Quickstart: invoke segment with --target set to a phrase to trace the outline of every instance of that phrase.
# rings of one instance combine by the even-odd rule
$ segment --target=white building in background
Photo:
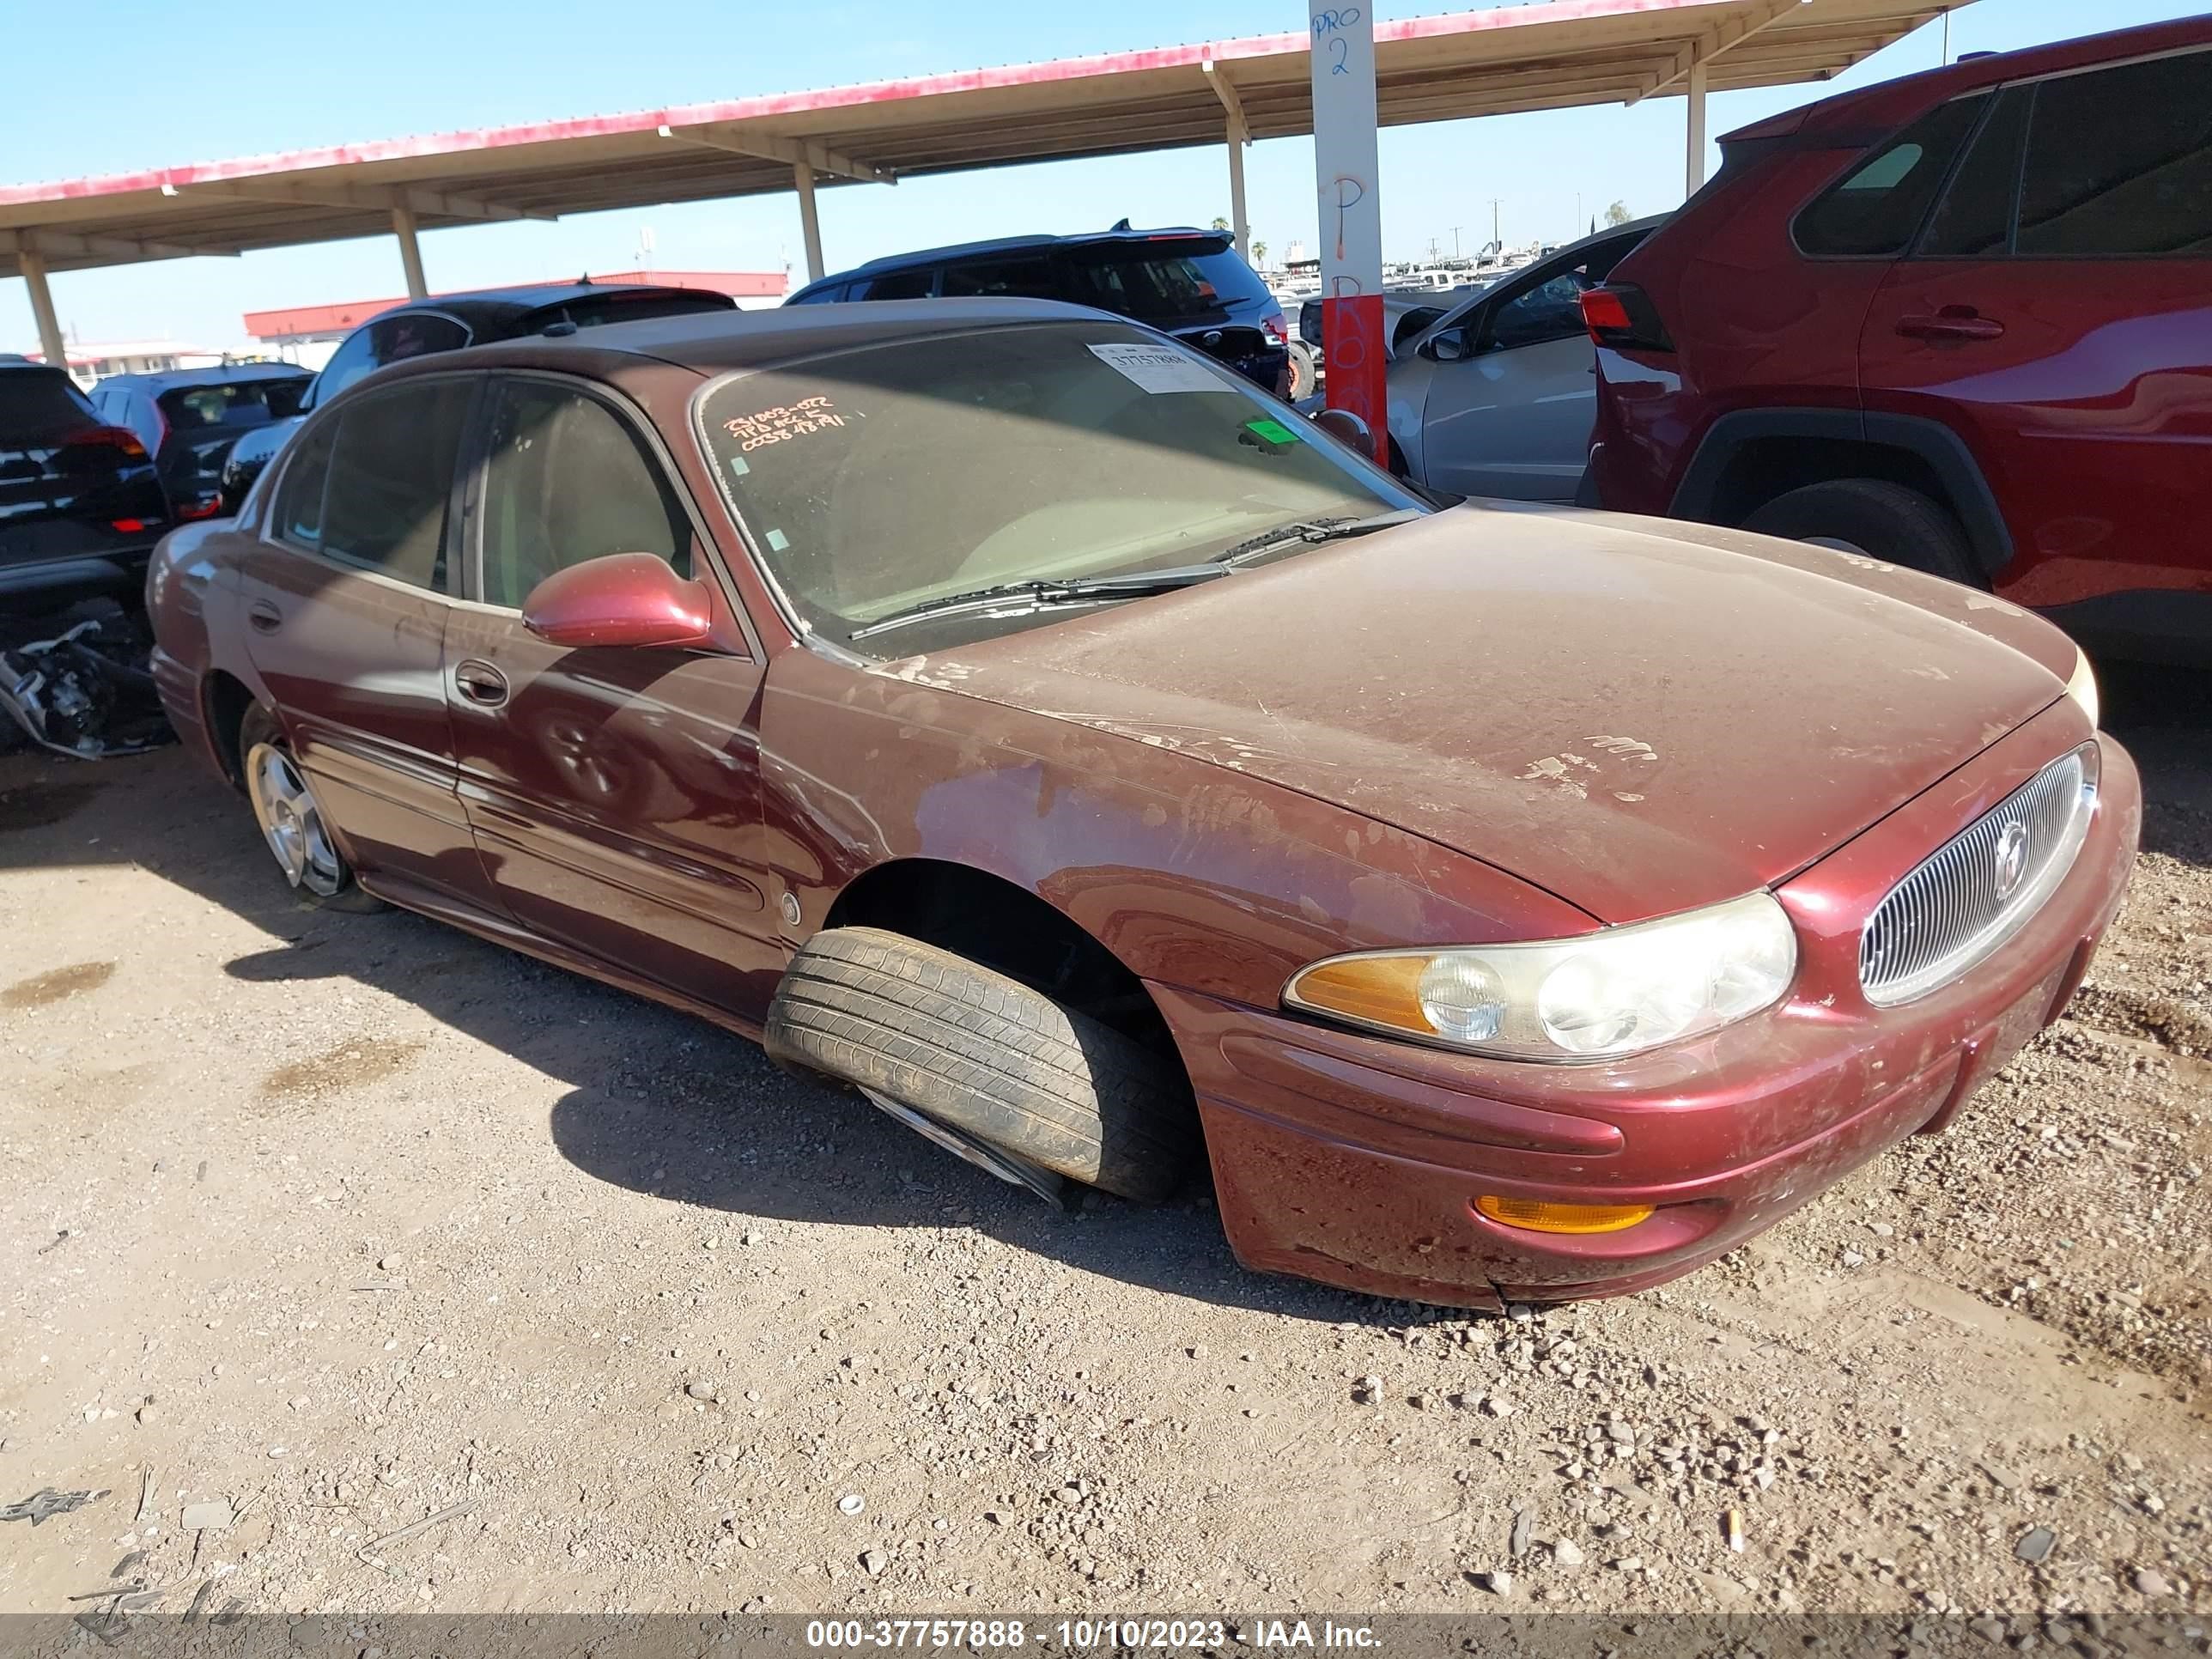
[[[180,368],[198,368],[232,362],[257,360],[267,355],[250,347],[223,350],[162,339],[115,342],[69,342],[66,370],[81,386],[89,389],[98,380],[116,374],[161,372]],[[44,362],[43,354],[34,350],[23,354],[34,362]]]

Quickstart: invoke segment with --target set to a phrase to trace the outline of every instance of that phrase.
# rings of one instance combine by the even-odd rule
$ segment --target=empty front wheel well
[[[1136,975],[1099,941],[1043,899],[1010,881],[970,866],[935,860],[911,859],[884,863],[859,876],[837,896],[823,927],[866,926],[890,931],[948,950],[1008,976],[1180,1062],[1171,1034],[1153,1000]]]
[[[227,775],[234,785],[241,784],[244,775],[243,757],[240,751],[240,728],[247,711],[254,705],[254,698],[246,684],[220,669],[209,676],[204,693],[209,734],[223,763]]]

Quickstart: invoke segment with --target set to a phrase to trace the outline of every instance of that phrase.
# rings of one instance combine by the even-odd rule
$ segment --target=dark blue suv
[[[1290,375],[1286,321],[1276,301],[1224,234],[1191,228],[1132,231],[1125,222],[1107,232],[1082,235],[1016,237],[890,256],[817,281],[791,296],[787,304],[970,296],[1011,296],[1055,300],[1116,313],[1164,331],[1221,361],[1268,391],[1287,396]]]

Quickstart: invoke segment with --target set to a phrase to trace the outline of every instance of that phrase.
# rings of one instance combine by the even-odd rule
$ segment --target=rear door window
[[[2001,93],[1989,117],[1974,137],[1915,252],[1919,257],[1984,258],[2002,257],[2010,252],[2028,107],[2034,95],[2031,87],[2014,87]]]
[[[1060,290],[1050,259],[1045,256],[1036,255],[957,264],[945,268],[943,293],[947,296],[999,296],[1040,298],[1060,298]]]
[[[2197,51],[2046,80],[2035,84],[2021,190],[2017,249],[2021,255],[2062,258],[2200,256],[2212,251],[2212,53]]]
[[[931,267],[892,271],[854,283],[847,291],[849,298],[862,301],[914,300],[932,297],[936,273]]]
[[[1942,185],[1952,161],[1981,117],[1989,94],[1978,93],[1940,105],[1876,149],[1800,213],[1792,228],[1801,252],[1813,257],[1895,257],[1911,243]]]
[[[320,544],[325,557],[434,591],[445,588],[447,514],[460,440],[475,384],[469,380],[441,378],[420,380],[364,395],[341,413],[322,507]]]

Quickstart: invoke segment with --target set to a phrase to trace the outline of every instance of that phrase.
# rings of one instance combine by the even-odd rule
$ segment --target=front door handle
[[[1981,316],[1973,307],[1962,305],[1945,306],[1934,314],[1908,314],[1899,317],[1894,325],[1895,332],[1905,337],[1935,341],[1991,340],[2002,337],[2005,331],[2002,323]]]
[[[283,614],[274,605],[264,599],[256,599],[249,605],[247,613],[250,625],[258,632],[273,633],[282,626]]]
[[[509,687],[506,677],[494,666],[480,660],[471,659],[458,665],[453,672],[454,684],[462,696],[479,706],[495,708],[501,705],[507,700]]]

